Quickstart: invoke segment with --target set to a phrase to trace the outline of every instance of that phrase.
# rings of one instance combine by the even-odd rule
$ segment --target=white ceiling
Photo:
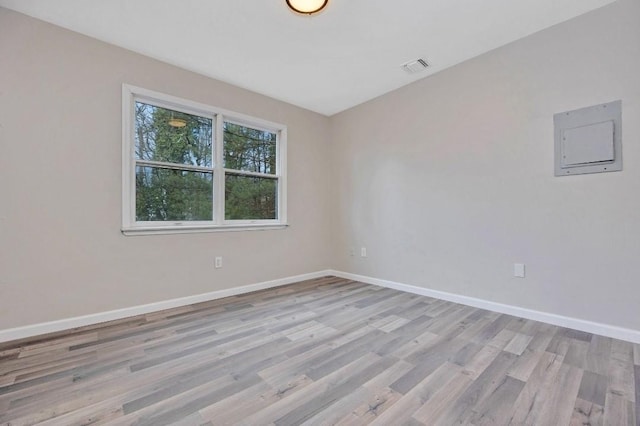
[[[327,115],[334,114],[500,46],[609,3],[614,0],[331,0],[324,11],[312,17],[297,15],[289,11],[284,0],[0,0],[0,5],[84,34],[199,73]],[[410,75],[401,70],[400,64],[421,57],[425,57],[432,66],[426,72]]]

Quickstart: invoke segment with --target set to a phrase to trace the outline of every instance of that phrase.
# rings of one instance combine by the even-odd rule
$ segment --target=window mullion
[[[215,118],[215,136],[213,145],[214,149],[214,201],[214,219],[217,225],[221,225],[224,221],[224,217],[225,213],[224,208],[224,192],[225,188],[224,161],[224,150],[223,146],[224,142],[224,137],[223,128],[224,118],[221,114],[217,114]]]

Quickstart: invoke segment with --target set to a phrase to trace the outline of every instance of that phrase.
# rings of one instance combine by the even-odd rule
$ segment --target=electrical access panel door
[[[622,170],[621,141],[621,101],[613,102],[561,113],[554,115],[555,139],[555,176],[565,176],[579,174],[608,172]]]

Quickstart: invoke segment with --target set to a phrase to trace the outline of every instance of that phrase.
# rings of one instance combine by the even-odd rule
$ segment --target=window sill
[[[143,235],[155,235],[178,234],[200,233],[219,232],[255,231],[260,231],[284,229],[290,225],[279,223],[277,224],[255,224],[221,225],[200,225],[192,226],[188,225],[174,226],[140,227],[130,227],[121,229],[122,234],[126,236]]]

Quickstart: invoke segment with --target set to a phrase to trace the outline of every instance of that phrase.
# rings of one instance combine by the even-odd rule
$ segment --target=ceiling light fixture
[[[329,0],[286,0],[288,7],[295,12],[302,14],[310,15],[318,12],[325,8]]]
[[[177,128],[181,128],[186,126],[187,125],[187,121],[181,118],[178,118],[174,116],[174,115],[172,111],[170,119],[168,120],[168,124],[172,127]]]

